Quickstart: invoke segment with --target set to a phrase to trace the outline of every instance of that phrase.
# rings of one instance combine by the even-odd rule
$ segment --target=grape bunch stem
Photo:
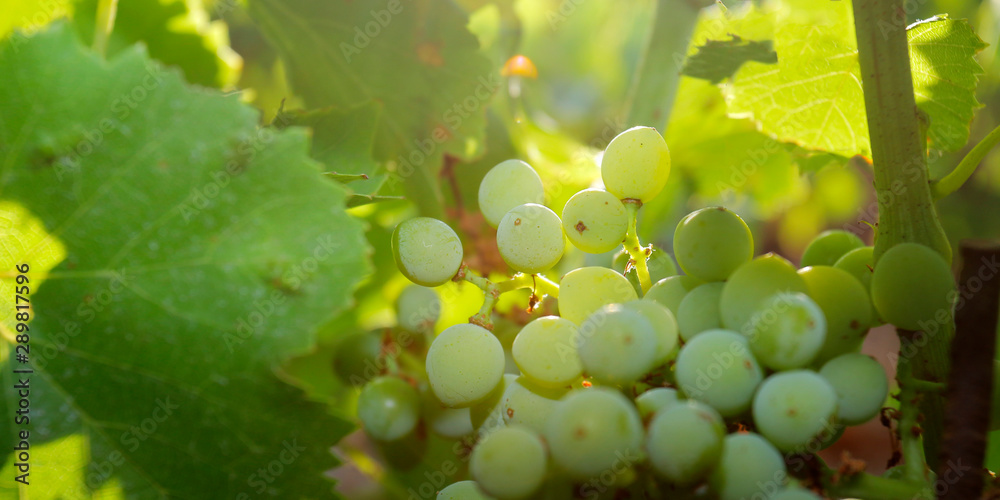
[[[626,199],[622,201],[628,211],[629,223],[627,233],[623,245],[625,249],[629,254],[632,262],[636,270],[640,285],[644,294],[649,290],[652,285],[647,263],[647,259],[651,251],[650,249],[642,246],[639,240],[637,232],[637,213],[642,204],[641,200]]]
[[[479,311],[469,319],[470,323],[478,325],[491,331],[493,330],[492,314],[499,296],[504,293],[515,290],[528,288],[532,289],[534,295],[548,295],[557,298],[559,293],[559,285],[542,275],[518,273],[506,280],[495,283],[484,277],[477,275],[469,269],[467,264],[463,263],[453,280],[470,282],[484,291],[484,301]]]

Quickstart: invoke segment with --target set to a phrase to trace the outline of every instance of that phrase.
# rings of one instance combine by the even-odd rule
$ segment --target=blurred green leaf
[[[95,488],[115,477],[130,498],[248,495],[329,497],[332,485],[323,473],[336,463],[328,450],[351,426],[274,375],[276,364],[313,346],[317,326],[350,303],[352,290],[370,269],[362,224],[345,213],[346,190],[322,178],[320,166],[308,158],[307,131],[258,129],[256,112],[234,99],[186,86],[175,72],[165,71],[137,49],[124,50],[107,62],[81,48],[70,28],[61,24],[15,48],[0,44],[0,74],[12,76],[0,90],[0,197],[20,203],[66,248],[66,256],[32,297],[31,345],[33,446],[78,430],[87,436],[90,448],[88,485]],[[13,382],[5,380],[0,410],[10,414],[17,401]],[[0,433],[4,450],[12,450],[13,420],[4,418]],[[12,360],[6,360],[1,371],[10,377]],[[271,469],[270,481],[261,476],[260,469]]]
[[[107,55],[112,56],[123,50],[129,50],[137,41],[145,44],[151,57],[171,66],[181,68],[188,82],[210,87],[225,87],[234,83],[241,65],[240,57],[229,48],[226,27],[222,22],[208,22],[208,14],[199,3],[182,0],[129,0],[119,2],[114,27],[108,42]],[[73,22],[84,43],[89,45],[93,39],[98,0],[75,0]]]
[[[929,145],[934,148],[950,151],[960,150],[968,141],[970,124],[975,110],[981,106],[976,98],[976,88],[980,77],[985,72],[974,56],[986,46],[966,20],[952,20],[940,15],[931,19],[914,24],[907,31],[910,49],[910,58],[917,106],[930,117],[930,124],[927,134]]]
[[[312,108],[331,106],[347,108],[373,100],[384,106],[376,137],[377,160],[393,162],[394,173],[388,178],[387,194],[397,194],[402,186],[424,212],[440,214],[443,199],[437,176],[445,153],[467,159],[480,154],[484,123],[484,108],[500,86],[499,68],[492,68],[488,60],[479,53],[477,39],[467,30],[468,16],[453,3],[427,0],[404,1],[393,0],[376,9],[364,2],[317,2],[310,0],[251,0],[248,12],[278,49],[286,63],[295,92]]]
[[[771,41],[767,40],[760,41],[746,40],[731,34],[731,40],[709,40],[703,45],[699,47],[697,52],[687,59],[682,70],[682,74],[716,83],[730,77],[746,62],[754,61],[766,64],[777,64],[777,55],[772,47]]]

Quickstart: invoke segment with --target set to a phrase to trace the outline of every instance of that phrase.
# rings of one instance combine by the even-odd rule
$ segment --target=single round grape
[[[483,490],[501,500],[522,499],[536,492],[541,486],[547,471],[547,454],[541,439],[533,432],[523,427],[513,426],[500,429],[486,437],[476,445],[471,455],[470,466],[471,475]]]
[[[915,243],[900,243],[886,251],[877,261],[871,281],[871,294],[874,305],[882,319],[906,330],[927,330],[936,329],[941,321],[950,321],[955,291],[955,283],[948,263],[934,249]]]
[[[647,268],[652,283],[656,283],[665,278],[677,275],[677,267],[670,255],[666,252],[653,245],[647,259]],[[641,285],[638,279],[638,275],[634,265],[626,270],[627,265],[631,259],[630,255],[623,247],[613,258],[612,268],[626,277],[636,290],[637,294],[641,294]]]
[[[820,362],[825,361],[844,353],[858,351],[873,321],[871,302],[868,294],[859,281],[846,271],[833,267],[820,265],[804,268],[798,272],[806,283],[811,297],[821,309],[826,317],[827,331],[824,344],[816,360]]]
[[[707,207],[688,214],[680,222],[675,230],[673,244],[675,256],[680,266],[687,274],[705,281],[724,281],[739,267],[752,259],[754,248],[752,235],[746,223],[735,213],[723,207]]]
[[[480,210],[490,225],[497,227],[505,214],[515,207],[528,203],[542,204],[544,200],[544,187],[542,181],[534,169],[529,165],[521,160],[511,159],[502,162],[493,167],[484,177],[479,186],[478,199]]]
[[[560,316],[579,325],[584,321],[594,312],[608,304],[624,303],[638,298],[637,294],[626,278],[613,270],[603,267],[594,266],[579,268],[571,271],[562,277],[560,285],[558,305]]]
[[[609,388],[592,387],[585,389],[570,391],[558,404],[547,422],[545,436],[554,461],[571,476],[582,478],[594,477],[609,469],[618,462],[620,466],[629,467],[629,462],[622,463],[621,457],[629,458],[638,456],[642,446],[643,428],[636,409],[621,393]]]
[[[677,321],[681,337],[686,342],[699,333],[708,330],[721,328],[720,301],[724,283],[720,282],[711,282],[702,285],[690,291],[683,299],[678,307]]]
[[[723,324],[725,328],[749,334],[753,316],[760,308],[763,301],[776,292],[796,292],[807,293],[808,289],[803,278],[796,273],[797,269],[785,259],[772,253],[759,257],[741,266],[732,274],[724,287],[720,302],[720,310]]]
[[[800,267],[805,267],[821,265],[832,266],[847,253],[853,250],[864,246],[864,242],[856,235],[850,232],[842,230],[827,230],[815,237],[807,246],[802,255]]]
[[[579,338],[578,352],[585,373],[599,383],[615,385],[625,385],[633,382],[653,368],[656,360],[658,343],[657,335],[652,325],[646,317],[638,311],[626,308],[618,304],[613,304],[604,307],[591,315],[581,326]]]
[[[414,283],[428,287],[435,287],[443,284],[452,279],[458,271],[463,259],[463,250],[461,241],[453,229],[442,221],[426,217],[417,217],[405,221],[397,225],[392,235],[391,246],[396,264],[401,273]]]
[[[815,372],[808,370],[792,370],[778,373],[770,376],[761,384],[753,402],[753,418],[758,431],[778,448],[784,451],[806,452],[808,445],[833,427],[833,420],[837,412],[837,395],[834,389],[826,379]]]
[[[881,365],[869,356],[858,353],[851,353],[836,357],[825,363],[819,372],[831,385],[838,396],[838,406],[837,417],[839,422],[848,425],[859,425],[875,417],[882,409],[888,393],[888,379]]]
[[[400,378],[385,376],[376,378],[364,386],[358,398],[357,413],[364,429],[372,438],[383,441],[393,441],[399,439],[413,431],[418,421],[420,413],[420,399],[417,390]]]
[[[555,316],[547,316],[533,320],[523,327],[514,340],[511,351],[514,359],[522,374],[541,386],[552,387],[564,387],[580,377],[583,369],[576,348],[578,332],[576,325],[569,320]]]
[[[709,484],[720,500],[748,500],[755,497],[766,498],[782,489],[788,477],[784,460],[778,450],[764,438],[754,433],[729,434],[724,440],[721,456],[709,478]]]
[[[627,211],[619,199],[606,191],[595,189],[585,189],[575,194],[567,201],[562,213],[562,222],[565,233],[569,239],[576,247],[585,252],[597,254],[608,252],[621,245],[626,235],[629,221]]]
[[[658,473],[675,484],[691,484],[699,481],[707,475],[719,459],[726,430],[722,417],[712,408],[696,401],[684,401],[657,412],[650,424],[646,440],[646,446],[651,464]]]
[[[616,136],[608,145],[603,155],[601,165],[602,179],[607,190],[620,199],[633,199],[648,202],[661,192],[669,176],[671,163],[669,150],[665,141],[655,128],[639,126],[628,129]]]
[[[869,290],[874,267],[874,247],[868,246],[864,246],[849,251],[834,263],[834,267],[845,270],[857,279],[863,286],[865,290]]]
[[[433,340],[426,357],[426,368],[429,382],[436,397],[447,406],[452,407],[470,406],[485,399],[500,382],[505,368],[504,350],[499,341],[491,332],[479,326],[467,323],[452,326],[443,331]]]
[[[682,400],[677,390],[672,388],[668,388],[656,387],[648,390],[639,395],[635,400],[636,406],[639,412],[641,419],[645,421],[650,418],[657,412],[664,410],[676,404]]]
[[[559,217],[547,207],[535,204],[525,204],[514,208],[505,215],[498,226],[496,239],[499,251],[504,261],[515,271],[531,274],[536,274],[549,270],[558,263],[564,253],[565,243]]]
[[[820,497],[809,490],[798,488],[788,488],[773,496],[771,500],[821,500]]]
[[[702,280],[686,275],[677,275],[668,277],[654,283],[643,297],[644,300],[653,300],[668,308],[676,317],[678,313],[680,303],[687,294],[692,290],[703,284]]]
[[[470,407],[470,417],[473,428],[477,430],[482,434],[491,432],[497,427],[503,425],[503,397],[506,390],[518,377],[518,375],[505,373],[502,378],[500,384],[482,401]]]
[[[401,327],[412,332],[422,332],[431,330],[441,314],[441,302],[436,292],[432,289],[416,285],[410,285],[403,289],[396,301],[397,324]]]
[[[644,316],[652,326],[656,335],[657,346],[653,366],[659,366],[664,364],[674,357],[679,344],[677,322],[669,309],[654,301],[634,300],[623,304],[624,308],[636,311]]]
[[[553,389],[537,386],[522,376],[517,378],[507,386],[502,399],[501,412],[503,422],[508,425],[522,425],[540,433],[544,431],[546,422],[561,398],[568,392],[564,389]]]
[[[821,309],[811,298],[801,292],[774,294],[762,303],[760,309],[754,314],[753,325],[749,336],[751,350],[760,363],[769,368],[776,370],[785,370],[803,367],[812,362],[823,346],[826,338],[826,318]]]
[[[333,356],[333,364],[335,373],[345,382],[356,386],[360,386],[380,374],[384,366],[382,362],[382,347],[381,334],[377,332],[362,333],[352,334],[343,339],[337,346]]]
[[[473,432],[469,408],[449,408],[445,406],[433,395],[432,390],[421,391],[422,401],[422,410],[425,421],[433,432],[444,437],[455,439],[468,435]]]
[[[436,500],[495,500],[492,498],[483,493],[477,484],[473,481],[466,480],[454,483],[441,490],[437,495]]]
[[[675,375],[680,389],[687,397],[699,400],[714,408],[725,417],[737,416],[750,408],[754,393],[763,378],[762,370],[750,351],[747,339],[738,333],[726,330],[709,330],[698,335],[680,349],[675,366]]]

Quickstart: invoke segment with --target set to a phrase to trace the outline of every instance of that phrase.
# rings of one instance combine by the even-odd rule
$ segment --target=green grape
[[[606,191],[595,189],[585,189],[575,194],[567,201],[562,213],[562,224],[566,235],[575,246],[585,252],[597,254],[608,252],[621,245],[626,235],[629,221],[626,209],[619,199]]]
[[[829,230],[821,233],[810,242],[802,254],[800,267],[805,267],[821,265],[826,266],[832,266],[844,255],[853,250],[864,246],[864,242],[855,234],[842,230]]]
[[[874,247],[868,246],[864,246],[849,251],[834,263],[834,267],[842,269],[854,276],[863,285],[866,290],[869,290],[874,267]]]
[[[721,328],[720,302],[724,283],[720,282],[712,282],[703,284],[692,290],[686,295],[678,306],[677,319],[680,335],[685,342],[690,340],[699,333],[708,330]]]
[[[871,281],[871,294],[874,305],[882,319],[906,330],[936,331],[942,323],[950,321],[955,291],[955,283],[948,263],[934,250],[916,243],[901,243],[886,251],[877,262]]]
[[[845,270],[823,265],[804,268],[798,272],[806,283],[811,297],[825,314],[827,326],[826,339],[816,360],[820,362],[825,361],[844,353],[858,351],[873,321],[871,303],[868,293],[858,281]]]
[[[669,309],[654,301],[634,300],[623,304],[623,307],[640,313],[647,319],[653,328],[656,335],[657,346],[653,366],[659,366],[666,363],[675,356],[678,345],[678,329],[677,322]]]
[[[345,382],[357,386],[365,383],[381,373],[383,367],[381,334],[377,332],[368,332],[364,333],[352,334],[343,339],[337,346],[333,356],[333,364],[335,373]]]
[[[505,368],[504,350],[499,341],[491,332],[479,326],[465,323],[449,327],[436,337],[429,348],[426,358],[426,370],[431,387],[436,397],[447,406],[452,407],[470,406],[485,399],[500,382]]]
[[[836,357],[825,363],[819,372],[833,388],[838,398],[838,406],[837,417],[839,422],[848,425],[859,425],[875,417],[881,411],[888,393],[888,379],[881,365],[869,356],[858,353],[851,353]]]
[[[749,334],[753,316],[760,308],[763,302],[774,293],[783,292],[796,292],[807,293],[808,289],[805,282],[791,263],[777,255],[770,253],[759,257],[743,265],[732,274],[724,287],[720,302],[720,310],[723,324],[725,328]]]
[[[502,259],[515,271],[531,274],[537,274],[551,269],[562,257],[565,247],[565,243],[559,218],[556,214],[546,207],[535,204],[525,204],[514,208],[505,215],[498,226],[496,240]]]
[[[638,396],[635,400],[636,405],[642,420],[645,421],[651,417],[657,412],[669,408],[682,400],[677,390],[672,388],[663,388],[659,387],[647,390]]]
[[[614,385],[625,385],[633,382],[652,369],[656,360],[658,343],[657,333],[645,315],[633,309],[626,308],[619,304],[613,304],[604,307],[591,315],[581,326],[578,347],[578,352],[585,373],[600,383]]]
[[[806,452],[808,446],[833,427],[833,420],[836,415],[838,398],[834,389],[826,379],[815,372],[808,370],[792,370],[771,375],[761,384],[753,402],[753,418],[758,431],[778,448],[784,451]]]
[[[762,370],[750,351],[747,339],[738,333],[726,330],[709,330],[698,335],[680,349],[675,366],[675,375],[680,389],[687,397],[699,400],[714,408],[725,417],[733,417],[741,414],[750,408],[754,393],[763,378]]]
[[[676,404],[656,413],[649,425],[646,443],[650,461],[655,470],[671,482],[678,484],[691,484],[699,481],[707,475],[719,459],[726,430],[722,417],[712,408],[695,400]]]
[[[585,389],[570,391],[558,404],[547,422],[545,435],[553,460],[569,475],[580,478],[595,477],[615,465],[615,471],[635,465],[629,461],[641,451],[643,428],[635,407],[619,392],[609,388],[593,387]]]
[[[511,351],[515,362],[523,375],[539,385],[549,387],[563,387],[570,384],[581,376],[583,370],[576,347],[578,332],[576,325],[569,320],[555,316],[546,316],[534,320],[523,327],[514,340]]]
[[[403,289],[396,301],[397,322],[400,327],[412,332],[422,332],[431,330],[441,314],[441,302],[436,292],[432,289],[416,285],[410,285]]]
[[[533,432],[518,425],[500,429],[486,437],[476,445],[471,455],[470,466],[471,475],[483,490],[501,500],[522,499],[534,493],[541,487],[546,475],[547,465],[546,451],[541,439]]]
[[[624,303],[638,298],[637,294],[626,278],[620,274],[608,268],[595,266],[579,268],[571,271],[562,277],[560,285],[558,305],[560,316],[579,325],[594,312],[608,304]]]
[[[460,268],[464,255],[461,241],[453,229],[442,221],[426,217],[417,217],[405,221],[397,225],[392,235],[391,246],[396,264],[401,273],[414,283],[428,287],[434,287],[444,284],[453,278]]]
[[[826,319],[820,307],[804,293],[775,293],[762,303],[760,309],[755,313],[749,337],[751,350],[762,365],[775,370],[785,370],[803,367],[812,362],[823,346],[826,338]]]
[[[645,203],[656,197],[665,185],[670,173],[670,154],[666,142],[656,129],[649,127],[633,127],[619,134],[609,143],[603,155],[601,164],[602,178],[607,191],[621,199],[635,199]]]
[[[788,477],[784,461],[780,453],[765,439],[754,433],[729,434],[724,440],[720,459],[709,478],[709,484],[720,500],[747,500],[759,498],[769,498],[782,489]]]
[[[432,391],[422,392],[423,413],[425,422],[429,424],[430,429],[437,434],[448,438],[457,439],[473,432],[469,408],[449,408],[442,405],[433,395]]]
[[[400,378],[385,376],[376,378],[364,386],[358,398],[357,407],[358,416],[366,432],[375,439],[383,441],[393,441],[399,439],[413,431],[418,421],[420,412],[420,398],[417,390]]]
[[[535,385],[522,376],[517,378],[508,385],[502,397],[501,414],[503,421],[506,425],[522,425],[540,433],[544,431],[545,423],[561,398],[566,394],[567,390],[546,388]]]
[[[809,490],[798,488],[787,488],[776,495],[770,500],[821,500],[820,497]]]
[[[870,292],[874,266],[874,247],[868,246],[864,246],[850,251],[840,258],[834,265],[834,267],[845,270],[857,279],[862,285],[866,292]],[[871,304],[872,314],[872,326],[877,326],[884,323],[878,316],[878,314],[873,303]]]
[[[655,283],[665,278],[677,275],[677,268],[675,263],[668,253],[653,245],[647,259],[647,269],[650,275],[651,282]],[[637,271],[633,265],[626,271],[627,264],[631,261],[631,255],[623,248],[613,258],[612,268],[626,277],[636,290],[637,294],[641,294],[641,287],[638,277]]]
[[[494,498],[488,496],[480,490],[479,486],[473,481],[466,480],[454,483],[440,491],[437,495],[436,500],[494,500]]]
[[[473,428],[477,430],[482,434],[490,432],[495,428],[503,424],[503,397],[506,390],[519,376],[513,374],[505,373],[502,378],[500,384],[482,401],[470,407],[470,417]]]
[[[497,227],[505,214],[515,207],[528,203],[542,204],[544,200],[544,187],[541,179],[532,167],[521,160],[511,159],[502,162],[493,167],[484,177],[479,186],[478,199],[480,210],[490,225]]]
[[[687,274],[705,281],[725,281],[738,267],[752,260],[754,248],[752,235],[746,223],[735,213],[723,207],[707,207],[691,213],[682,219],[675,230],[673,244],[675,256],[680,266]]]
[[[703,284],[702,280],[686,275],[675,275],[655,282],[643,297],[644,300],[653,300],[668,308],[676,317],[678,313],[680,303],[687,294],[692,290]]]

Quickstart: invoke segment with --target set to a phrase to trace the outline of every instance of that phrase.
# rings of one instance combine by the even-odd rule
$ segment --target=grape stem
[[[860,473],[834,481],[833,477],[836,472],[828,471],[824,481],[828,483],[825,488],[828,497],[839,498],[862,498],[868,500],[912,500],[922,498],[926,487],[921,483],[915,483],[910,481],[885,478],[866,473]]]
[[[492,314],[499,296],[504,293],[519,289],[529,288],[533,290],[533,294],[549,295],[558,298],[559,290],[559,285],[541,275],[519,273],[506,280],[495,283],[486,278],[477,275],[468,268],[467,264],[463,263],[453,280],[470,282],[484,291],[484,300],[479,312],[469,318],[469,322],[492,331],[493,327]]]
[[[940,179],[932,182],[931,187],[932,194],[935,199],[940,199],[956,191],[969,179],[985,156],[995,146],[1000,143],[1000,126],[994,129],[974,147],[967,154],[955,168],[952,172]]]
[[[900,402],[900,416],[897,427],[902,449],[904,473],[904,477],[911,482],[926,483],[928,479],[926,475],[927,467],[921,437],[922,431],[918,422],[919,416],[919,404],[920,396],[918,389],[922,382],[914,378],[912,363],[908,356],[901,355],[898,360],[897,369],[897,379],[900,388],[898,397]],[[901,351],[909,347],[910,339],[905,335],[899,335],[902,343]]]
[[[99,0],[98,5],[93,44],[93,50],[102,57],[105,55],[109,38],[114,26],[118,4],[118,0]]]
[[[647,263],[647,258],[651,252],[651,248],[642,247],[636,230],[637,222],[637,214],[642,205],[640,200],[629,199],[621,200],[628,211],[629,219],[629,223],[627,233],[623,245],[626,251],[629,253],[631,261],[636,270],[640,285],[644,294],[649,290],[652,285]]]

